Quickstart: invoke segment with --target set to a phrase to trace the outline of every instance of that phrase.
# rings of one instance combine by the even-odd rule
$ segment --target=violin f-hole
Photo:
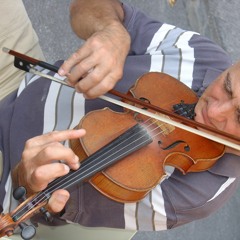
[[[181,144],[184,144],[184,147],[183,148],[185,152],[189,152],[191,149],[189,145],[184,141],[180,140],[176,141],[172,143],[166,147],[162,148],[164,150],[169,150],[174,148]],[[158,141],[158,144],[160,145],[163,143],[160,141]]]

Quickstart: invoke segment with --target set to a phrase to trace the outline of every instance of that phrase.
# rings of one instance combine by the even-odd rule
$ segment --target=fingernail
[[[80,163],[77,163],[73,165],[74,170],[75,169],[78,169],[80,167]]]
[[[86,130],[82,128],[78,128],[80,129],[75,129],[75,131],[80,133],[84,135],[85,133],[86,135]],[[78,158],[78,162],[79,160],[78,156],[76,156],[76,157]]]
[[[74,163],[75,162],[74,164],[73,164],[76,169],[78,169],[80,166],[79,157],[75,155]]]
[[[64,76],[64,71],[61,67],[58,72],[58,74],[62,76],[63,74]]]
[[[65,171],[68,173],[70,170],[69,165],[68,167],[65,163],[64,165],[63,163]]]

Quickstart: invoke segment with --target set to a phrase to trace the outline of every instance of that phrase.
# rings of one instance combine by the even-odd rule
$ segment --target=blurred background
[[[136,6],[153,17],[160,20],[177,26],[189,30],[197,31],[213,40],[228,52],[232,58],[234,63],[238,60],[240,55],[239,41],[240,37],[240,24],[239,17],[240,1],[228,0],[177,0],[175,6],[171,7],[166,0],[122,0]],[[72,31],[69,22],[69,9],[70,0],[23,0],[34,27],[39,37],[41,46],[48,62],[53,63],[60,59],[65,59],[82,45],[83,41],[76,37]],[[239,212],[240,204],[240,188],[230,201],[220,210],[215,214],[207,218],[173,230],[158,232],[142,232],[136,233],[132,240],[207,240],[240,240],[240,226],[239,228],[240,216]]]

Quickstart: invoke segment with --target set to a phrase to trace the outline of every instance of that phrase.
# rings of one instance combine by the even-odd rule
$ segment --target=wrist
[[[105,27],[105,30],[109,32],[109,34],[110,34],[116,38],[118,38],[118,40],[122,49],[122,51],[128,54],[130,48],[131,40],[130,35],[127,30],[121,22],[117,21],[112,21],[109,25]],[[124,46],[124,50],[123,48]]]

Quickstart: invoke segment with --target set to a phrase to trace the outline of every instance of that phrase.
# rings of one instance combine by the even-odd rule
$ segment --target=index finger
[[[66,75],[70,73],[72,68],[84,59],[90,55],[89,49],[84,45],[80,48],[74,53],[66,60],[64,62],[60,67],[58,73],[61,77],[62,76]]]
[[[72,139],[80,138],[86,134],[86,131],[83,129],[70,129],[72,130],[55,131],[38,136],[35,137],[28,140],[27,143],[29,145],[33,147],[35,146],[44,145],[53,142],[60,142]]]

